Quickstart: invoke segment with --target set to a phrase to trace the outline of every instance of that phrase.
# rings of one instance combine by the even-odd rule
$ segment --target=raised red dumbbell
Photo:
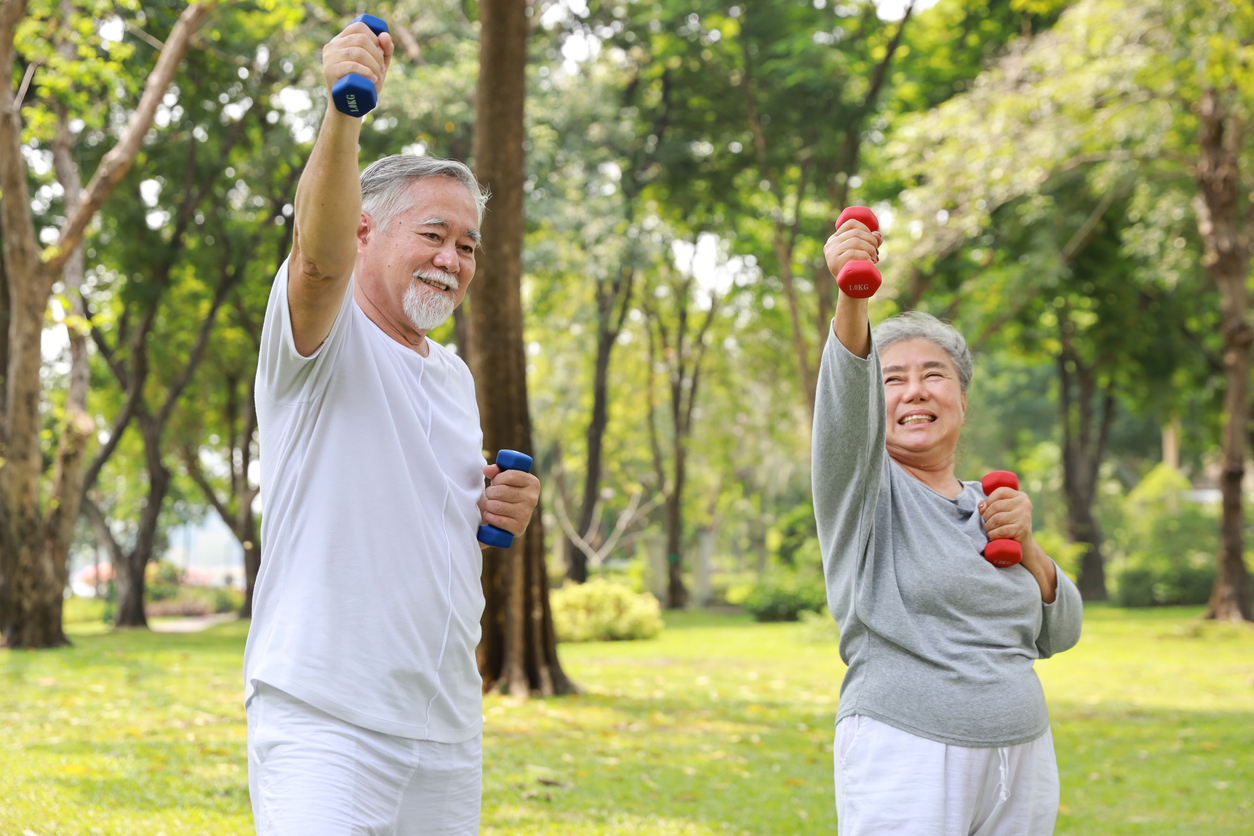
[[[1021,562],[1023,557],[1020,543],[1012,539],[989,540],[982,555],[993,565],[1002,568],[1013,566]],[[1016,474],[1007,471],[995,471],[984,476],[981,482],[986,497],[1000,487],[1007,487],[1017,491],[1020,486]]]
[[[854,260],[845,264],[838,273],[836,281],[841,291],[851,298],[869,298],[877,291],[882,282],[881,273],[873,262],[865,260]],[[837,230],[848,220],[856,220],[863,224],[872,232],[878,231],[878,220],[873,212],[866,206],[851,206],[843,210],[836,223]]]

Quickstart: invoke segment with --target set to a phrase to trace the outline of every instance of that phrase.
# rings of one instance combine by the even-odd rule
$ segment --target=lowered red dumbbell
[[[1002,568],[1013,566],[1021,562],[1023,557],[1020,543],[1012,539],[989,540],[982,555],[993,565]],[[986,497],[1000,487],[1007,487],[1017,491],[1020,486],[1016,474],[1007,471],[995,471],[984,476],[981,482]]]
[[[877,291],[882,282],[881,273],[873,262],[865,260],[854,260],[845,264],[837,274],[837,284],[841,291],[851,298],[869,298]],[[866,206],[851,206],[843,210],[836,223],[837,230],[848,220],[855,220],[863,224],[872,232],[878,231],[878,220],[873,212]]]

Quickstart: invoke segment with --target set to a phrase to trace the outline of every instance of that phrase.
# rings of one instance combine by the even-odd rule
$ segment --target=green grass
[[[686,613],[667,617],[668,627],[655,641],[562,646],[563,665],[585,690],[578,697],[518,702],[495,696],[486,700],[484,834],[833,834],[831,739],[842,667],[834,643],[812,641],[814,629],[798,624],[757,625],[742,617]],[[71,625],[76,646],[58,651],[0,653],[0,834],[250,834],[240,667],[245,624],[226,624],[199,634],[103,633],[89,621]],[[1254,630],[1202,623],[1196,610],[1127,611],[1093,606],[1080,647],[1037,665],[1050,703],[1064,789],[1058,834],[1254,834]]]

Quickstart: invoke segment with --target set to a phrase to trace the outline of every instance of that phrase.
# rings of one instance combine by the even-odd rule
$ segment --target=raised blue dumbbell
[[[374,83],[362,75],[351,73],[338,80],[332,87],[332,98],[337,110],[349,116],[360,118],[375,108],[377,103],[377,93]],[[389,31],[386,21],[369,14],[361,14],[349,23],[364,22],[377,36]]]
[[[498,452],[495,462],[502,471],[517,470],[530,473],[533,462],[531,457],[516,451],[503,449]],[[488,546],[498,548],[508,548],[512,545],[513,535],[503,530],[491,525],[484,524],[479,527],[477,537],[480,542]]]

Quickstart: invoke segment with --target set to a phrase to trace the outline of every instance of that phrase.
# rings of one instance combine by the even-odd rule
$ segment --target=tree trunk
[[[1064,311],[1059,311],[1063,348],[1058,356],[1060,383],[1060,418],[1063,430],[1063,485],[1071,540],[1086,547],[1080,562],[1077,586],[1084,601],[1105,601],[1108,597],[1105,579],[1101,529],[1093,513],[1098,479],[1114,410],[1114,398],[1110,392],[1102,393],[1100,422],[1094,433],[1093,404],[1096,397],[1094,369],[1085,365],[1069,344],[1070,321]]]
[[[686,474],[685,450],[678,431],[674,451],[674,473],[672,489],[666,500],[666,548],[668,571],[668,582],[666,608],[671,609],[683,609],[687,604],[688,598],[687,590],[683,580],[682,549],[683,523],[682,512],[683,490]]]
[[[476,96],[475,163],[478,179],[494,193],[493,208],[484,219],[482,233],[489,256],[482,259],[471,292],[471,354],[486,448],[493,453],[503,448],[532,453],[531,427],[528,408],[521,297],[523,221],[525,67],[528,26],[526,0],[485,0],[480,5],[480,74]],[[478,659],[485,690],[497,685],[512,695],[571,693],[575,689],[560,667],[549,608],[543,525],[538,512],[525,533],[509,549],[484,551],[483,583],[486,602]]]
[[[1225,142],[1225,132],[1237,130],[1236,118],[1226,111],[1214,88],[1204,89],[1200,105],[1198,181],[1200,195],[1194,203],[1204,248],[1203,264],[1220,291],[1226,385],[1223,442],[1221,545],[1217,578],[1208,607],[1208,618],[1229,621],[1253,621],[1249,575],[1244,562],[1242,488],[1244,475],[1245,438],[1249,428],[1251,355],[1254,333],[1249,320],[1250,297],[1247,285],[1251,259],[1250,232],[1241,228],[1239,199],[1243,197],[1235,142]],[[1254,225],[1254,202],[1246,195],[1247,224]]]
[[[634,272],[630,265],[625,265],[618,278],[607,287],[604,282],[598,282],[597,292],[598,312],[597,350],[594,363],[593,386],[593,403],[586,434],[586,447],[587,453],[584,488],[579,522],[576,531],[589,543],[596,544],[592,528],[600,491],[604,437],[608,422],[608,408],[609,400],[608,373],[613,347],[622,329],[631,297]],[[587,556],[573,544],[568,543],[568,579],[581,584],[587,580]]]
[[[21,120],[11,83],[0,84],[0,226],[10,314],[3,422],[4,463],[0,466],[0,634],[9,647],[50,647],[66,643],[60,620],[65,573],[47,540],[73,528],[73,519],[47,518],[41,501],[42,455],[41,449],[40,386],[42,321],[54,280],[75,255],[89,222],[131,165],[190,40],[213,6],[211,2],[187,7],[170,33],[136,110],[118,144],[106,154],[75,207],[68,212],[55,247],[42,252],[36,240],[21,145]],[[15,65],[14,34],[26,11],[26,0],[5,0],[0,6],[0,77],[12,79]],[[79,479],[71,470],[77,466],[71,449],[56,471],[63,489]],[[61,506],[63,498],[52,495],[49,510]]]

